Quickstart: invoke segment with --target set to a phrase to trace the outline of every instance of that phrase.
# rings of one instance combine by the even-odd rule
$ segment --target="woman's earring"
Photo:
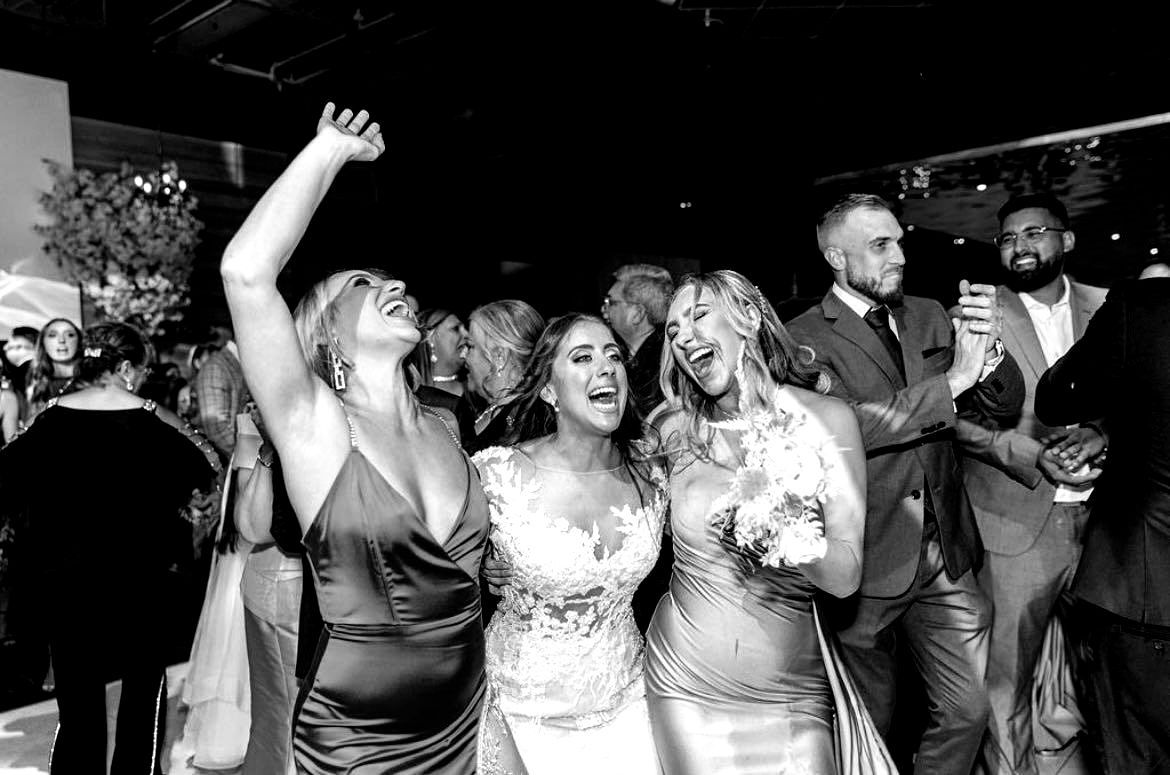
[[[439,359],[438,358],[437,356],[433,351],[430,355],[430,362],[433,363],[437,363]]]
[[[338,355],[331,349],[329,353],[331,369],[331,378],[332,386],[335,391],[344,391],[347,385],[346,378],[342,362]]]
[[[132,380],[128,377],[124,377],[124,383],[126,388],[128,392],[134,393],[134,385]]]

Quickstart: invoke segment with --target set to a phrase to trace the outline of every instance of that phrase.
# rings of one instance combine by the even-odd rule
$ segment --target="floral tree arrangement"
[[[158,335],[168,322],[178,320],[189,303],[189,279],[203,223],[193,214],[198,204],[172,161],[146,176],[137,173],[125,162],[118,172],[96,173],[88,169],[72,170],[54,161],[45,162],[54,181],[52,190],[42,194],[39,200],[54,222],[35,228],[45,238],[44,251],[58,263],[103,318],[131,323],[152,336]]]

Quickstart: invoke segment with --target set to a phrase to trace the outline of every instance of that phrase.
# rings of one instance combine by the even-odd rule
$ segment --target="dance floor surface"
[[[57,722],[56,701],[49,699],[40,702],[0,713],[0,775],[48,775],[48,757]],[[238,770],[203,770],[194,768],[179,755],[172,756],[174,742],[181,732],[186,713],[179,699],[187,669],[187,662],[168,667],[167,731],[162,758],[164,772],[168,775],[240,775]],[[1083,775],[1089,771],[1084,768],[1075,744],[1058,756],[1040,758],[1040,775]],[[120,695],[120,682],[107,685],[108,733],[112,748],[117,702]]]

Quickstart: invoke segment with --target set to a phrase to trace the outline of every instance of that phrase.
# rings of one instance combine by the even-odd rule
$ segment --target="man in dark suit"
[[[1072,477],[1044,450],[1044,440],[1058,433],[1070,443],[1102,442],[1093,426],[1068,430],[1046,426],[1035,418],[1032,399],[1039,377],[1081,337],[1092,315],[1104,301],[1106,290],[1075,282],[1064,273],[1065,254],[1076,246],[1066,209],[1056,197],[1045,193],[1012,197],[1000,208],[997,244],[1007,281],[997,292],[1003,314],[1002,341],[1018,360],[1028,394],[1018,421],[1011,429],[993,429],[959,420],[964,480],[986,549],[985,562],[979,581],[994,603],[988,676],[992,719],[982,756],[987,773],[1037,775],[1032,725],[1032,676],[1052,611],[1075,565],[1087,516],[1092,476]],[[1069,740],[1046,740],[1045,747],[1060,748]]]
[[[846,660],[879,731],[888,735],[894,704],[898,642],[903,639],[923,677],[931,709],[930,720],[918,748],[914,772],[932,775],[969,775],[988,721],[988,698],[984,687],[991,605],[974,580],[974,570],[982,556],[982,543],[960,478],[954,444],[958,415],[995,425],[1013,422],[1025,396],[1019,368],[998,342],[995,286],[961,286],[964,321],[954,324],[937,301],[902,295],[902,230],[886,203],[871,195],[849,195],[830,208],[818,223],[818,243],[834,274],[834,284],[821,302],[788,324],[796,341],[814,348],[817,363],[831,376],[835,394],[853,402],[866,448],[868,500],[861,591],[833,616]]]
[[[1170,278],[1154,278],[1124,282],[1114,287],[1077,344],[1039,379],[1035,403],[1036,417],[1050,425],[1081,423],[1103,416],[1109,439],[1108,460],[1096,485],[1079,565],[1071,588],[1079,608],[1070,628],[1077,641],[1083,705],[1088,731],[1105,773],[1112,775],[1170,773]]]

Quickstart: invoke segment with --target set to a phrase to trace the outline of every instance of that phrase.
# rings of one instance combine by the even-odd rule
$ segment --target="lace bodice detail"
[[[660,469],[650,469],[649,482],[639,481],[641,504],[630,485],[619,485],[616,474],[571,474],[539,468],[518,450],[495,447],[474,456],[488,500],[493,551],[513,568],[513,578],[487,630],[487,666],[489,679],[499,689],[503,710],[552,723],[584,728],[608,721],[617,711],[642,694],[643,640],[633,620],[631,601],[637,587],[653,567],[659,554],[667,501],[665,476]],[[553,513],[547,504],[597,498],[599,489],[630,493],[634,502],[613,504],[586,530]]]

